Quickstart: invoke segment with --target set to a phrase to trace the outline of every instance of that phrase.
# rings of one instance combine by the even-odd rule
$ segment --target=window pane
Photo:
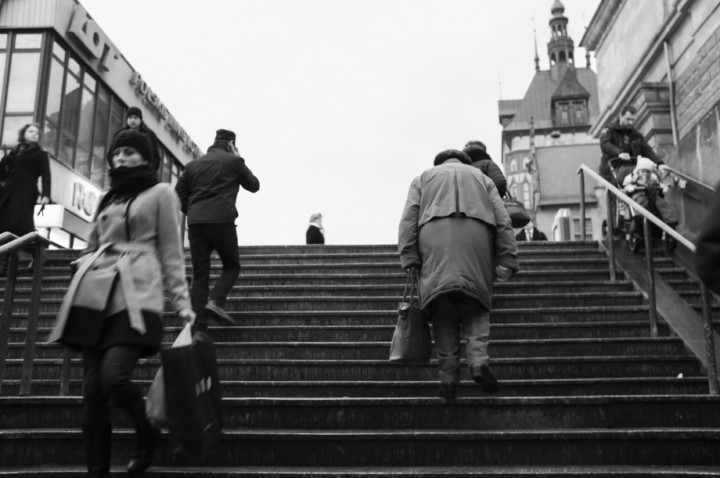
[[[32,122],[33,118],[29,116],[14,116],[10,117],[6,116],[4,120],[3,131],[1,140],[1,144],[8,145],[16,145],[17,143],[19,130],[26,124]]]
[[[73,73],[78,76],[80,75],[80,66],[76,60],[72,58],[71,57],[68,63],[68,69]]]
[[[34,110],[38,80],[40,53],[14,53],[11,58],[11,70],[8,88],[6,112],[29,112]]]
[[[99,95],[95,119],[95,128],[93,144],[93,152],[90,177],[91,181],[102,188],[105,169],[105,159],[108,137],[110,107],[108,103],[109,98],[107,92],[102,88]]]
[[[80,119],[78,137],[75,166],[76,170],[85,177],[90,177],[90,152],[95,110],[95,101],[94,94],[87,89],[83,88]]]
[[[0,49],[6,49],[7,47],[7,42],[8,38],[7,34],[3,34],[5,33],[1,34],[0,35]]]
[[[40,49],[42,45],[42,34],[17,34],[15,37],[15,49]]]
[[[47,151],[53,155],[57,155],[56,147],[57,143],[57,139],[59,134],[59,130],[58,126],[54,124],[49,121],[45,121],[44,130],[40,142],[41,146]]]
[[[75,144],[77,136],[78,123],[80,112],[80,99],[81,91],[78,78],[67,72],[64,98],[64,102],[62,114],[61,131],[61,137],[58,156],[65,163],[72,166],[73,162]]]
[[[60,123],[60,111],[62,96],[62,90],[63,68],[60,62],[54,59],[51,63],[50,77],[48,83],[48,91],[45,117],[57,125]]]
[[[53,45],[53,54],[62,62],[64,62],[65,56],[65,49],[56,42],[54,42]]]
[[[96,88],[96,80],[86,72],[84,76],[84,86],[94,93]]]
[[[3,90],[5,73],[6,65],[7,54],[4,52],[0,52],[0,100],[1,98],[1,94]]]

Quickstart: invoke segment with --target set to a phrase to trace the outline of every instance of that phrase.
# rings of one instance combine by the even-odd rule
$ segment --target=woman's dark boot
[[[144,400],[139,400],[128,410],[136,431],[136,443],[135,448],[127,467],[128,475],[133,476],[140,475],[151,466],[161,435],[161,430],[146,418]]]
[[[83,426],[83,434],[88,472],[88,476],[92,477],[103,478],[110,476],[111,433],[111,424],[102,420],[86,420]]]

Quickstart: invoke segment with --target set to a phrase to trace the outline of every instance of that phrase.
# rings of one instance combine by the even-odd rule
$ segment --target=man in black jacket
[[[234,222],[238,215],[235,203],[240,186],[253,193],[259,191],[259,182],[239,155],[235,145],[236,134],[232,131],[220,129],[206,155],[188,163],[176,186],[176,192],[180,198],[182,211],[187,214],[188,236],[190,243],[193,272],[191,291],[192,306],[197,316],[195,326],[197,330],[207,329],[207,315],[219,323],[231,325],[235,322],[223,309],[227,296],[234,284],[240,269],[236,228]],[[223,265],[222,273],[213,290],[209,293],[210,257],[213,251],[217,251]]]
[[[639,155],[648,158],[658,165],[664,164],[645,140],[642,134],[634,128],[637,111],[632,105],[622,107],[618,121],[610,124],[601,131],[600,140],[600,146],[602,153],[599,174],[613,184],[615,184],[610,167],[609,160],[616,157],[623,160],[617,172],[617,184],[621,185],[625,176],[634,169],[634,162]]]

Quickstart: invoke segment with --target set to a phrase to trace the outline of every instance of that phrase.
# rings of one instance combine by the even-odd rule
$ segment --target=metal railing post
[[[63,352],[63,359],[60,377],[60,395],[65,396],[69,395],[70,387],[71,363],[71,353],[69,349],[65,348]]]
[[[3,384],[6,359],[8,352],[10,330],[15,289],[18,265],[18,251],[10,251],[8,263],[1,322],[0,323],[0,393],[2,390],[2,384]]]
[[[606,203],[607,217],[606,221],[607,227],[607,237],[609,262],[610,282],[616,282],[615,254],[614,245],[614,232],[615,228],[612,207],[612,194],[610,190],[606,190]]]
[[[650,331],[652,337],[658,337],[657,314],[655,286],[654,267],[652,256],[652,243],[651,224],[645,216],[643,219],[643,224],[645,248],[645,256],[647,265],[648,283],[649,316],[650,322]]]
[[[41,244],[36,244],[33,259],[33,273],[31,297],[29,307],[27,329],[22,368],[19,395],[30,395],[31,391],[32,369],[33,371],[35,349],[37,334],[38,320],[40,304],[42,276],[45,259],[45,246]]]
[[[584,241],[586,240],[586,235],[585,220],[586,216],[585,193],[585,188],[584,173],[582,169],[579,171],[580,179],[580,191],[581,205],[580,203],[581,212],[580,210],[581,215],[580,219],[581,223],[580,225],[581,229],[581,240]]]
[[[720,388],[718,382],[717,365],[716,361],[714,337],[714,330],[712,320],[709,291],[703,282],[699,280],[701,291],[703,316],[704,322],[705,342],[707,361],[707,368],[709,392],[712,395],[720,395]]]

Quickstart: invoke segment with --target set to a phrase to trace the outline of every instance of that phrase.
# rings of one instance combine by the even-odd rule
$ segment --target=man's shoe
[[[206,315],[213,319],[216,322],[222,325],[235,325],[235,321],[220,307],[213,302],[215,301],[209,300],[206,305],[205,308]]]
[[[442,381],[441,384],[440,393],[440,397],[446,400],[455,400],[457,395],[457,382],[450,382]]]
[[[151,466],[161,435],[160,429],[151,424],[148,430],[138,436],[136,449],[127,466],[127,471],[130,476],[140,476]]]
[[[498,382],[492,373],[489,366],[485,364],[471,367],[472,379],[479,384],[484,393],[493,394],[498,392],[500,388]]]

